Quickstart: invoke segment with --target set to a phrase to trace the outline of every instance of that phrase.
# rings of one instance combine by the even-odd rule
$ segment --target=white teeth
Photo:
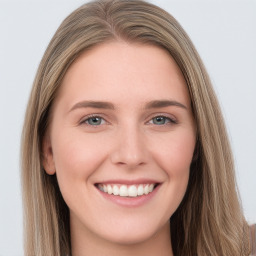
[[[112,194],[112,189],[111,185],[107,185],[107,192],[108,194]]]
[[[128,190],[128,195],[131,197],[136,197],[138,193],[137,190],[136,186],[134,185],[133,185],[129,187]]]
[[[149,192],[152,192],[154,188],[154,184],[151,184],[149,187]]]
[[[113,188],[113,194],[115,195],[119,195],[119,187],[116,185],[114,185]]]
[[[128,196],[128,189],[126,185],[122,185],[120,188],[120,194],[119,195],[123,197]]]
[[[148,184],[130,185],[120,185],[122,186],[107,184],[108,185],[99,184],[97,185],[100,190],[106,193],[111,194],[118,196],[125,197],[135,197],[149,194],[151,192],[154,190],[155,184]]]
[[[149,185],[146,185],[144,189],[144,193],[147,194],[149,193]]]
[[[138,188],[138,195],[143,195],[144,194],[144,190],[143,185],[139,185]]]

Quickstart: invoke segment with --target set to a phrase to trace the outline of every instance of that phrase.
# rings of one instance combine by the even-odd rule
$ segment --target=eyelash
[[[158,125],[158,126],[162,126],[170,124],[177,124],[177,121],[175,119],[165,115],[158,114],[151,118],[149,122],[153,121],[153,119],[158,118],[165,118],[163,119],[168,120],[168,122],[163,124]]]
[[[94,126],[96,129],[96,127],[101,125],[102,124],[98,125],[93,125],[88,123],[89,120],[94,118],[98,118],[105,121],[107,123],[105,119],[99,115],[95,114],[94,114],[87,116],[86,119],[83,120],[79,123],[81,124],[85,124],[89,126]]]
[[[165,115],[164,115],[159,114],[154,116],[146,123],[152,124],[157,126],[161,126],[173,124],[177,124],[177,121],[175,119]],[[103,119],[106,124],[107,122],[102,116],[95,114],[93,114],[88,116],[87,115],[86,119],[85,119],[80,122],[81,126],[83,124],[93,127],[97,128],[98,126],[102,125],[102,123],[93,125],[88,123],[90,119],[97,118],[101,120],[102,121]],[[168,121],[163,124],[158,125],[153,123],[152,123],[155,118],[163,118]]]

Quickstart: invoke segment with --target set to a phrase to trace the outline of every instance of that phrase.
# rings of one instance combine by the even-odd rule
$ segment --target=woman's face
[[[71,66],[65,76],[53,108],[52,120],[43,144],[45,170],[49,174],[56,173],[60,189],[64,199],[70,210],[71,233],[92,236],[113,242],[128,244],[142,242],[158,234],[167,234],[169,230],[169,219],[179,205],[187,188],[189,173],[195,145],[196,131],[190,104],[190,99],[184,79],[179,69],[174,61],[166,51],[155,46],[134,44],[130,44],[123,42],[111,42],[96,47],[80,56]]]

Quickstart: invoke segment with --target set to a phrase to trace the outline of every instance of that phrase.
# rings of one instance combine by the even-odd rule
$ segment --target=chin
[[[131,245],[140,244],[145,242],[149,240],[154,236],[154,232],[149,233],[149,230],[146,229],[142,232],[138,232],[140,233],[133,231],[128,233],[126,232],[112,232],[111,234],[107,234],[105,239],[110,242],[121,245]]]
[[[169,221],[163,225],[159,226],[159,224],[155,223],[153,222],[155,221],[148,221],[148,223],[144,222],[146,221],[141,221],[137,223],[130,221],[126,221],[125,224],[122,220],[122,222],[119,226],[118,223],[111,228],[111,231],[105,232],[101,234],[101,237],[110,242],[121,245],[132,245],[144,243],[151,240],[152,239],[156,236],[160,235],[167,232],[169,236],[170,232],[169,229],[170,225]]]

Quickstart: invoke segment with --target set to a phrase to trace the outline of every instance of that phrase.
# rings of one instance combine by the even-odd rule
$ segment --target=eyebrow
[[[114,105],[112,103],[99,101],[82,101],[77,103],[71,108],[69,112],[70,112],[76,109],[81,108],[90,108],[107,109],[112,109],[112,110],[114,109]]]
[[[76,109],[83,108],[92,108],[105,109],[109,109],[114,110],[115,108],[113,104],[109,102],[97,101],[82,101],[77,103],[70,109],[69,113],[70,112]],[[174,100],[154,100],[149,102],[145,105],[145,109],[160,108],[171,106],[174,106],[179,107],[185,109],[187,109],[187,107],[181,103]]]
[[[146,109],[157,108],[161,108],[170,106],[174,106],[179,107],[185,109],[187,109],[187,107],[183,104],[174,100],[153,100],[155,101],[151,101],[147,103],[145,107]]]

